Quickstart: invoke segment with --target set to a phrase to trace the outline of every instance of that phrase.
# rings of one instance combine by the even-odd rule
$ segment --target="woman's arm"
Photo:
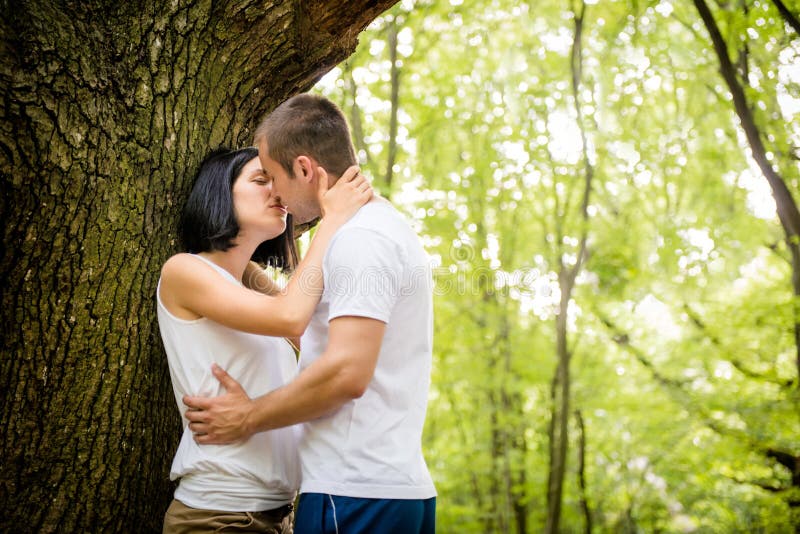
[[[283,290],[282,286],[266,274],[265,270],[254,261],[250,261],[245,269],[242,279],[242,283],[247,288],[269,296],[276,296]]]
[[[243,275],[243,284],[248,288],[266,295],[275,296],[281,293],[285,289],[264,271],[265,270],[255,262],[250,261],[247,266]],[[300,337],[285,337],[289,343],[297,354],[300,348]]]
[[[258,334],[291,337],[299,337],[306,327],[323,290],[322,261],[329,242],[338,229],[372,196],[372,190],[365,178],[359,174],[357,168],[351,166],[331,189],[327,191],[327,176],[321,167],[319,193],[324,213],[308,251],[283,292],[275,296],[264,295],[220,280],[220,275],[212,268],[188,254],[179,254],[169,259],[162,269],[161,290],[162,300],[168,300],[182,309],[235,329]]]

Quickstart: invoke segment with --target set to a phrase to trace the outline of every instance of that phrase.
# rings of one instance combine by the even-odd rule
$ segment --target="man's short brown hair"
[[[303,93],[294,96],[282,103],[262,120],[255,133],[254,142],[257,147],[266,140],[270,158],[279,163],[293,177],[292,165],[296,157],[303,155],[309,156],[325,169],[330,176],[340,177],[347,168],[357,163],[347,123],[342,111],[330,100],[322,96]]]

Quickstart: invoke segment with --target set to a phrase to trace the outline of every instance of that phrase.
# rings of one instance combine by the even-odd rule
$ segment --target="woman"
[[[271,297],[245,288],[241,282],[246,273],[255,274],[251,259],[284,268],[293,268],[296,256],[286,209],[272,193],[272,185],[262,172],[255,147],[233,151],[225,149],[213,152],[202,164],[182,217],[181,238],[187,252],[172,256],[163,266],[157,292],[159,326],[167,355],[177,406],[182,414],[186,408],[181,401],[183,394],[216,396],[223,392],[210,371],[213,362],[228,370],[252,395],[261,395],[290,381],[297,370],[293,348],[281,336],[298,337],[307,326],[322,289],[321,261],[330,238],[372,195],[372,189],[354,166],[329,190],[324,172],[318,192],[324,213],[306,256],[297,267],[285,290]],[[184,419],[184,432],[171,468],[171,479],[181,479],[165,517],[164,533],[214,531],[228,527],[238,531],[291,532],[291,506],[300,481],[293,428],[257,434],[243,442],[221,446],[197,445]]]

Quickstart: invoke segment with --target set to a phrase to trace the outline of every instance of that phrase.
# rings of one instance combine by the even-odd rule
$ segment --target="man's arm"
[[[214,398],[184,397],[183,401],[189,408],[185,415],[190,422],[190,428],[195,434],[195,441],[201,444],[222,444],[246,438],[257,432],[278,428],[314,419],[336,410],[344,403],[363,395],[374,373],[386,325],[383,321],[363,317],[345,316],[330,320],[328,345],[322,356],[299,374],[291,383],[255,399],[250,399],[240,385],[223,370],[215,366],[214,373],[226,390],[227,394]]]

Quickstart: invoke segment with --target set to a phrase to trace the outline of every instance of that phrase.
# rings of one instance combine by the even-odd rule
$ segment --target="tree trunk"
[[[398,60],[398,26],[396,17],[393,17],[389,24],[387,29],[388,33],[387,38],[390,60],[390,101],[391,105],[390,112],[389,135],[388,145],[387,166],[385,174],[386,192],[391,195],[394,172],[394,167],[397,155],[398,116],[399,100],[400,74]]]
[[[59,2],[3,2],[0,24],[0,177],[2,181],[0,275],[4,282],[0,319],[3,326],[0,404],[2,463],[0,474],[1,532],[158,532],[172,489],[167,473],[179,436],[179,421],[155,318],[154,298],[160,265],[176,249],[174,228],[196,166],[211,147],[248,145],[259,116],[292,94],[309,88],[323,74],[353,51],[359,31],[396,0],[373,1],[279,2]]]
[[[559,268],[558,278],[561,297],[556,322],[556,348],[557,366],[551,385],[551,418],[549,430],[549,465],[547,495],[547,514],[545,530],[548,534],[554,534],[559,531],[564,480],[569,439],[569,415],[571,391],[570,361],[572,356],[568,341],[567,320],[568,310],[576,280],[585,258],[588,233],[588,208],[594,171],[589,154],[586,128],[579,98],[582,81],[582,35],[586,4],[581,1],[580,12],[574,12],[575,30],[571,56],[571,66],[573,97],[579,129],[581,133],[583,168],[583,189],[580,208],[580,219],[581,223],[579,244],[574,265],[568,266],[564,261],[564,254],[560,253],[558,258]],[[563,243],[561,231],[557,236],[557,243]]]
[[[362,113],[357,103],[358,87],[353,76],[352,66],[350,61],[346,61],[343,65],[343,74],[350,99],[350,101],[342,104],[342,109],[348,109],[349,124],[351,129],[351,134],[358,156],[362,170],[371,166],[371,162],[368,147],[365,140],[362,118]],[[368,173],[368,175],[374,175],[374,173]]]
[[[702,19],[711,39],[720,64],[720,72],[731,94],[735,110],[750,147],[752,156],[770,186],[776,205],[776,210],[786,238],[786,243],[791,255],[792,275],[791,279],[794,297],[793,324],[795,347],[796,386],[800,387],[800,211],[790,191],[782,177],[770,162],[761,138],[761,134],[747,101],[742,85],[737,78],[735,69],[731,61],[726,44],[712,14],[704,0],[692,0]]]
[[[592,517],[589,505],[585,473],[586,448],[586,435],[585,426],[582,414],[580,410],[575,410],[574,412],[578,434],[578,458],[577,473],[579,493],[580,507],[584,517],[584,534],[591,534],[593,529]]]
[[[569,438],[568,431],[568,419],[570,399],[570,376],[569,367],[571,355],[567,346],[567,310],[570,297],[571,287],[566,293],[562,283],[562,298],[556,323],[557,355],[558,361],[556,371],[551,384],[551,418],[549,428],[549,460],[547,498],[547,514],[545,531],[549,534],[554,534],[559,531],[564,477],[566,468],[566,458]]]

